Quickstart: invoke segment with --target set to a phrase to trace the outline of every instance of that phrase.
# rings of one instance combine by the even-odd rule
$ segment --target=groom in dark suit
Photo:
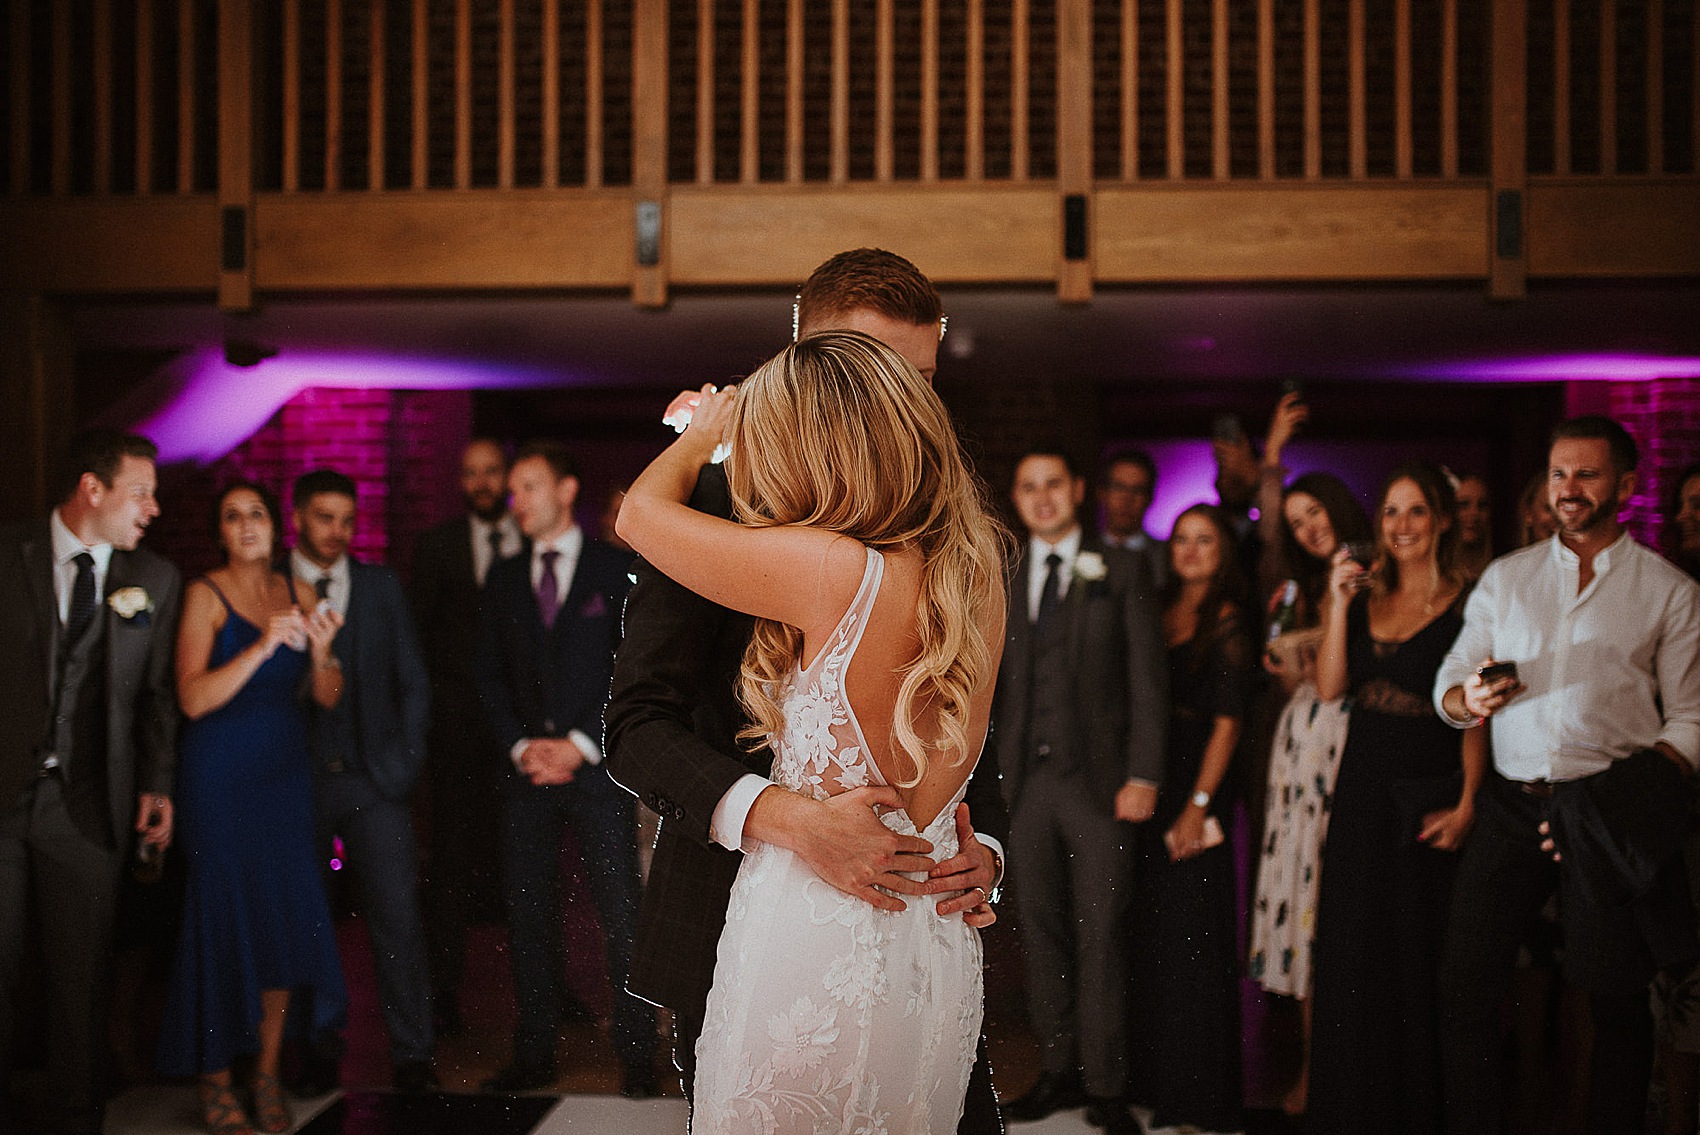
[[[1002,876],[1002,845],[959,822],[960,854],[934,869],[923,840],[895,835],[877,821],[866,788],[842,794],[824,803],[786,791],[770,781],[770,751],[747,751],[734,739],[745,720],[736,696],[737,677],[753,621],[702,598],[639,561],[609,708],[610,760],[615,777],[662,817],[639,923],[631,990],[674,1011],[674,1055],[687,1093],[692,1091],[698,1039],[731,889],[746,838],[790,847],[823,879],[849,894],[889,903],[873,886],[907,894],[963,892],[939,905],[941,917],[960,913],[976,927],[992,923],[990,900]],[[931,381],[945,322],[938,290],[913,264],[889,251],[863,248],[837,254],[814,271],[799,294],[793,329],[802,335],[833,329],[862,330],[893,348]],[[967,791],[974,824],[1004,835],[1008,816],[998,792],[996,762],[989,744]],[[959,1131],[1002,1135],[983,1037]],[[690,504],[701,511],[729,517],[731,506],[722,466],[705,466]],[[943,872],[919,885],[897,872],[931,869]]]
[[[177,713],[172,662],[181,586],[175,567],[136,546],[159,509],[154,497],[156,448],[145,438],[100,430],[79,436],[68,449],[62,502],[46,520],[0,528],[0,583],[8,597],[0,606],[0,775],[0,1132],[45,1131],[86,1135],[100,1132],[105,1104],[99,1066],[106,1042],[104,988],[121,866],[137,834],[157,851],[170,841]],[[49,1020],[48,1085],[52,1111],[26,1128],[9,1110],[7,1093],[17,1024],[14,998],[28,939],[38,935],[45,959]]]
[[[1041,1046],[1043,1074],[1031,1092],[1007,1105],[1011,1117],[1030,1121],[1086,1101],[1090,1120],[1115,1135],[1139,1130],[1127,1107],[1128,1055],[1125,1031],[1127,980],[1123,936],[1131,899],[1133,823],[1150,818],[1162,772],[1169,700],[1160,604],[1146,558],[1084,538],[1077,516],[1086,486],[1066,454],[1047,449],[1028,452],[1017,465],[1011,494],[1028,537],[1008,592],[1007,636],[994,704],[992,734],[1012,815],[1011,848],[1026,960],[1029,1014]]]
[[[493,566],[487,579],[476,673],[491,732],[510,763],[502,780],[503,853],[517,1016],[512,1061],[484,1086],[492,1092],[522,1092],[548,1088],[557,1078],[556,1045],[561,1021],[570,1004],[563,975],[560,852],[563,824],[573,829],[605,939],[605,961],[614,996],[612,1037],[623,1069],[622,1094],[639,1099],[659,1094],[653,1067],[655,1028],[653,1008],[625,991],[639,891],[634,803],[602,768],[603,715],[629,580],[630,555],[586,536],[573,520],[580,482],[571,455],[556,441],[530,442],[517,453],[509,478],[514,515],[530,544],[524,554]]]
[[[346,620],[332,643],[333,663],[344,672],[344,695],[333,710],[308,704],[309,746],[315,772],[315,794],[322,842],[327,848],[334,835],[342,838],[367,923],[397,1090],[408,1093],[422,1092],[436,1083],[431,1067],[433,1036],[429,983],[417,883],[417,863],[409,797],[424,759],[429,687],[401,584],[390,569],[357,561],[347,554],[354,530],[357,487],[351,478],[325,468],[298,477],[291,494],[297,542],[291,558],[293,572]],[[319,1037],[303,1089],[333,1087],[341,1044]]]

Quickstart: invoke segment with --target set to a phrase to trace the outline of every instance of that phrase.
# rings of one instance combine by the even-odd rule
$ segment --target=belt
[[[1545,799],[1552,797],[1554,789],[1553,783],[1544,779],[1539,779],[1532,781],[1523,781],[1515,782],[1520,792],[1527,795]]]
[[[335,774],[349,772],[348,766],[339,755],[328,759],[325,763],[324,768],[326,772]]]

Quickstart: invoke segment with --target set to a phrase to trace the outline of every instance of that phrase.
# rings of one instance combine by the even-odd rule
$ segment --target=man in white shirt
[[[1700,760],[1700,585],[1626,534],[1617,515],[1636,487],[1636,445],[1620,424],[1591,415],[1564,423],[1555,431],[1549,456],[1548,499],[1560,528],[1551,540],[1498,559],[1487,568],[1466,606],[1464,627],[1438,674],[1433,699],[1442,717],[1458,727],[1490,719],[1495,767],[1477,801],[1477,824],[1461,856],[1442,977],[1445,1020],[1446,1102],[1449,1133],[1499,1130],[1499,1019],[1524,925],[1556,889],[1560,896],[1569,976],[1590,993],[1594,1038],[1586,1128],[1595,1133],[1641,1131],[1653,1051],[1647,986],[1657,968],[1689,961],[1696,949],[1681,862],[1672,854],[1642,855],[1642,877],[1623,881],[1621,901],[1606,901],[1601,869],[1614,846],[1632,848],[1654,831],[1684,831],[1694,765]],[[1515,674],[1480,673],[1494,662],[1515,662]]]

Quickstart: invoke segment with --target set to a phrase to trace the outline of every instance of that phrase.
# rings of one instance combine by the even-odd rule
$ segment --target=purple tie
[[[554,569],[555,563],[560,553],[555,550],[547,550],[541,553],[542,573],[537,589],[537,600],[540,616],[545,627],[551,629],[556,616],[558,603],[558,585]]]

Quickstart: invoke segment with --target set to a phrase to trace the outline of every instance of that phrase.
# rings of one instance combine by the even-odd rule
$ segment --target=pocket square
[[[608,604],[601,592],[595,592],[589,598],[581,607],[578,613],[580,618],[594,618],[606,615],[608,611]]]

